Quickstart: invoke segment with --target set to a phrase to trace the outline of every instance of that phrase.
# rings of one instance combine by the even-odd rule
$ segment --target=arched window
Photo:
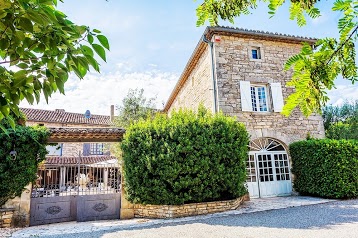
[[[278,141],[274,139],[270,138],[260,138],[258,139],[257,139],[250,141],[249,145],[250,151],[285,151],[285,149],[283,145]]]

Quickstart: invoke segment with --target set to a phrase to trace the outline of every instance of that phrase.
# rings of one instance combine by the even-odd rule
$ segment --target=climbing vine
[[[47,141],[49,134],[48,130],[44,127],[28,127],[18,124],[23,123],[24,119],[22,118],[17,118],[18,123],[13,130],[9,123],[5,118],[1,123],[3,127],[7,128],[6,132],[0,133],[0,207],[6,203],[6,201],[20,195],[24,189],[28,184],[36,179],[36,173],[38,164],[45,159],[47,153],[46,148]]]

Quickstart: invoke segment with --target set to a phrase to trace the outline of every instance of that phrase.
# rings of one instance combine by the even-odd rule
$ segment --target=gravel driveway
[[[95,231],[72,234],[68,234],[52,236],[43,236],[39,233],[37,237],[91,237],[116,238],[121,237],[150,238],[154,237],[173,238],[185,237],[186,238],[194,237],[203,238],[219,237],[232,238],[246,238],[261,237],[268,238],[273,237],[277,238],[282,237],[330,237],[339,238],[343,237],[352,238],[358,237],[358,199],[320,204],[265,211],[243,214],[237,214],[220,217],[200,218],[195,220],[180,222],[173,222],[156,225],[137,227],[116,228],[103,231]]]

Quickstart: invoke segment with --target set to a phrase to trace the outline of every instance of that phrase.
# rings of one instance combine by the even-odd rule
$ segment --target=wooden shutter
[[[272,98],[274,112],[282,112],[282,111],[284,104],[283,96],[282,91],[281,83],[272,83],[270,84],[271,88]]]
[[[90,154],[90,143],[84,143],[83,146],[83,156],[89,156]]]
[[[240,87],[241,103],[242,111],[252,111],[251,93],[250,82],[248,81],[240,81]]]

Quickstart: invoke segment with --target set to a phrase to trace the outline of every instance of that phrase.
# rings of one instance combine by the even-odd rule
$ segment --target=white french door
[[[247,163],[247,184],[250,197],[268,197],[284,195],[290,195],[292,191],[292,185],[290,171],[290,167],[288,157],[286,151],[259,151],[257,152],[250,152],[249,157]]]

